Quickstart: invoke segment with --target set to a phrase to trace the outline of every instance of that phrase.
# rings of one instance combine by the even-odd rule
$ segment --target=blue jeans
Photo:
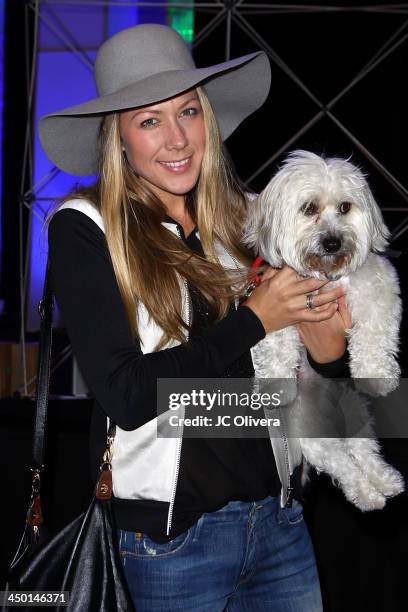
[[[232,501],[218,511],[204,513],[194,525],[168,543],[158,544],[145,535],[118,529],[119,548],[125,574],[137,612],[171,612],[175,611],[194,612],[323,612],[320,589],[313,548],[303,517],[301,503],[294,500],[292,508],[281,508],[278,497],[268,497],[256,502]]]

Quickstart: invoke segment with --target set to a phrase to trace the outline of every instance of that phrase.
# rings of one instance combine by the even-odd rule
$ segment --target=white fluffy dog
[[[350,372],[359,390],[374,395],[385,395],[398,387],[400,371],[396,358],[402,307],[397,272],[386,258],[377,254],[385,250],[389,231],[362,172],[347,160],[336,158],[325,159],[313,153],[299,150],[290,154],[281,168],[258,197],[251,203],[244,232],[244,241],[272,266],[279,268],[286,263],[302,276],[329,279],[323,290],[328,290],[340,284],[346,287],[346,301],[352,317],[352,328],[347,330]],[[299,438],[304,458],[319,471],[327,472],[339,485],[348,499],[362,510],[382,508],[387,498],[402,492],[404,488],[402,476],[382,459],[369,415],[357,394],[364,438]],[[302,344],[295,325],[269,334],[254,348],[254,365],[257,377],[288,379],[317,376],[308,363],[305,348]],[[307,410],[316,411],[316,405],[309,405]]]

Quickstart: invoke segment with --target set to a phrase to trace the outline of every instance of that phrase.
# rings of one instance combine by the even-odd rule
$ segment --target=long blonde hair
[[[248,270],[226,271],[219,262],[213,244],[217,239],[230,254],[236,257],[244,266],[248,266],[253,256],[252,252],[241,243],[241,230],[247,204],[244,192],[223,146],[218,126],[205,91],[198,86],[196,90],[203,110],[206,143],[200,175],[196,185],[186,197],[186,206],[199,231],[205,258],[201,257],[162,225],[166,212],[164,204],[133,171],[121,148],[118,112],[105,115],[101,125],[99,140],[100,150],[99,174],[95,183],[89,187],[80,187],[59,199],[45,220],[46,226],[62,204],[73,197],[88,199],[102,215],[106,238],[114,271],[133,335],[140,340],[137,323],[137,308],[140,300],[164,333],[154,350],[159,350],[173,338],[181,342],[185,341],[185,331],[189,329],[182,317],[182,302],[179,275],[193,285],[207,298],[216,321],[224,317],[233,297],[242,291]]]

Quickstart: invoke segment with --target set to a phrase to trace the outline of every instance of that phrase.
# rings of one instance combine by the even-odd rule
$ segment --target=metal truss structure
[[[298,141],[303,135],[324,118],[330,120],[346,137],[350,142],[376,169],[389,184],[402,198],[407,206],[382,208],[383,211],[400,213],[402,218],[393,231],[391,241],[401,237],[408,229],[408,187],[400,182],[381,159],[375,156],[363,142],[336,116],[336,105],[358,84],[381,65],[387,58],[408,41],[408,4],[331,6],[326,3],[310,5],[283,3],[279,4],[246,0],[209,0],[201,2],[171,2],[172,8],[188,9],[209,14],[209,18],[205,26],[195,34],[192,43],[193,50],[207,39],[216,28],[223,27],[225,31],[225,60],[230,59],[232,38],[232,25],[237,26],[252,42],[256,48],[265,52],[273,65],[277,66],[315,105],[315,114],[294,133],[249,176],[243,179],[248,186],[262,172]],[[253,26],[248,19],[248,15],[263,15],[266,20],[277,15],[344,13],[365,14],[371,13],[401,15],[402,22],[385,43],[380,46],[366,63],[335,96],[328,101],[321,100]],[[28,70],[28,118],[33,116],[36,74],[37,41],[40,22],[46,25],[68,50],[75,54],[90,72],[93,68],[92,63],[71,32],[57,19],[50,20],[50,15],[57,6],[84,7],[129,7],[133,6],[159,8],[168,7],[168,2],[89,0],[26,0],[26,11],[34,11],[34,28],[32,62]],[[20,196],[19,206],[29,208],[30,215],[37,215],[42,223],[46,212],[40,202],[50,198],[41,198],[41,190],[53,180],[60,170],[54,166],[48,174]],[[27,169],[33,167],[32,120],[27,123],[22,183]],[[24,382],[20,390],[24,395],[28,395],[28,388],[36,379],[27,380],[24,344],[25,324],[23,315],[21,329],[22,365]],[[29,261],[21,264],[21,312],[24,313],[27,298]],[[54,358],[53,370],[70,357],[71,351],[66,349]],[[20,231],[20,254],[22,254],[24,237]]]

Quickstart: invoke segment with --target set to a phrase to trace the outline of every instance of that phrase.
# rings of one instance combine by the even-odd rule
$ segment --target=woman
[[[347,317],[340,288],[314,297],[314,309],[306,308],[306,295],[324,285],[321,281],[300,278],[288,267],[279,271],[266,267],[261,284],[240,307],[237,298],[254,255],[240,243],[240,230],[247,206],[246,197],[225,156],[222,143],[242,120],[264,103],[270,84],[269,64],[264,53],[256,53],[212,67],[197,69],[184,42],[173,29],[153,24],[126,29],[103,44],[94,64],[99,98],[45,117],[40,122],[40,138],[49,158],[61,169],[78,175],[98,172],[96,185],[65,196],[47,220],[52,286],[83,375],[95,400],[90,439],[92,470],[95,479],[106,436],[107,416],[117,424],[113,458],[114,507],[124,571],[137,610],[253,610],[321,610],[320,591],[312,545],[302,517],[300,498],[300,457],[274,449],[269,438],[191,438],[157,437],[156,379],[250,377],[254,374],[250,349],[269,332],[297,323],[313,366],[323,374],[341,376],[346,368],[344,330]],[[287,459],[291,478],[282,488],[279,469]]]

